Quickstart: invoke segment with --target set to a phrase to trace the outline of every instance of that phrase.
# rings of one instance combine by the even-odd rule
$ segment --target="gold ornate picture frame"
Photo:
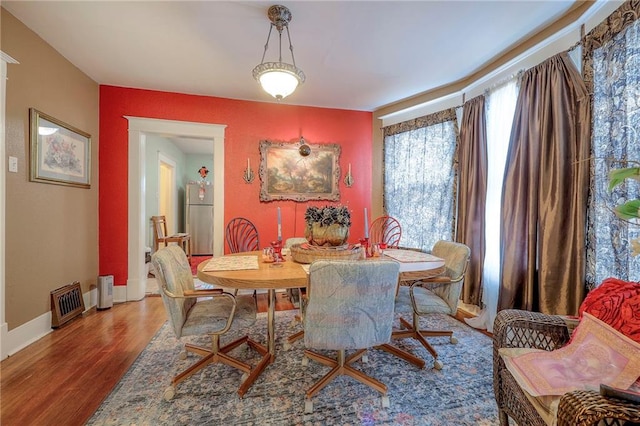
[[[31,107],[30,112],[30,181],[79,187],[90,189],[91,167],[91,136],[86,133]]]
[[[289,200],[297,201],[322,200],[339,201],[340,197],[339,188],[339,181],[340,175],[339,160],[341,149],[338,144],[310,144],[303,141],[299,143],[272,142],[264,139],[260,144],[261,161],[259,171],[261,182],[260,201]]]

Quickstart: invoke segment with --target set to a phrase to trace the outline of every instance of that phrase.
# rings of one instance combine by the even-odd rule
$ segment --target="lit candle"
[[[280,242],[282,239],[281,217],[281,210],[279,206],[277,209],[277,237]]]
[[[251,159],[247,158],[247,170],[250,170],[250,160]]]
[[[364,234],[365,238],[369,238],[369,232],[368,227],[369,229],[368,220],[367,208],[364,208]]]
[[[348,174],[350,177],[351,173],[351,163],[349,163],[348,168]]]

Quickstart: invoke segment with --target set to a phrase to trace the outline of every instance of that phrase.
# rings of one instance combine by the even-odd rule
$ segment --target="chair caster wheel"
[[[458,339],[456,337],[452,336],[450,338],[450,343],[452,344],[456,344],[458,343]]]
[[[363,356],[362,354],[361,361],[364,363],[368,363],[368,355],[364,354]]]
[[[439,370],[441,370],[443,367],[443,363],[440,361],[436,359],[434,362],[434,369]]]
[[[313,403],[311,400],[305,399],[304,413],[307,414],[312,414],[313,412]]]
[[[184,350],[180,352],[179,357],[180,360],[184,360],[188,358],[187,357],[188,355],[186,350]]]
[[[388,396],[383,396],[381,399],[382,404],[382,408],[389,408],[390,406],[390,401]]]
[[[174,398],[175,394],[175,386],[171,385],[165,389],[163,396],[166,401],[170,401]]]
[[[302,366],[306,367],[307,365],[308,367],[309,359],[305,356],[304,355],[301,361]]]

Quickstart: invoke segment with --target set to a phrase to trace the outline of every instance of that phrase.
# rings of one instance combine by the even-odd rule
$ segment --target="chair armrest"
[[[585,391],[581,390],[569,392],[563,395],[560,400],[557,414],[558,426],[595,426],[603,419],[618,419],[636,423],[640,423],[640,406],[629,401],[602,396],[596,391]],[[610,421],[605,424],[612,424]]]
[[[569,341],[569,334],[566,322],[559,315],[547,315],[535,312],[508,309],[498,312],[493,326],[493,341],[494,351],[503,348],[532,348],[552,351],[563,346]]]
[[[185,290],[183,293],[184,297],[201,297],[214,296],[219,295],[223,293],[223,289],[197,289],[195,290]]]

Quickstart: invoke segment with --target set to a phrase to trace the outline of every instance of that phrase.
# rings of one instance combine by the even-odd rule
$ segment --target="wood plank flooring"
[[[98,311],[94,309],[42,338],[0,363],[0,424],[4,426],[53,425],[83,425],[88,420],[167,319],[161,297],[147,297],[140,301],[116,304],[110,309]],[[294,309],[285,294],[277,293],[276,310]],[[266,312],[267,306],[266,294],[257,294],[258,312]]]

